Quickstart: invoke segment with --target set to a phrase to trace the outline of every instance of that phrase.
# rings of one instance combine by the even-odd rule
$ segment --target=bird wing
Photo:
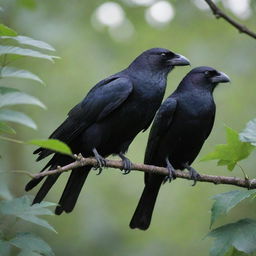
[[[130,79],[126,77],[115,76],[111,76],[95,85],[89,92],[82,102],[75,106],[68,114],[67,118],[50,136],[50,138],[60,140],[66,143],[69,143],[85,129],[95,122],[101,121],[120,106],[129,96],[133,90],[133,85]],[[36,154],[39,153],[38,161],[54,152],[42,148],[38,148],[34,153]]]
[[[215,116],[215,104],[214,106],[214,110],[213,108],[212,114],[210,120],[210,122],[207,133],[206,132],[205,140],[208,138],[212,130],[214,124]]]
[[[146,164],[150,164],[155,154],[158,149],[159,140],[168,129],[172,122],[174,114],[176,109],[177,103],[176,99],[169,97],[164,102],[161,106],[154,120],[149,136],[145,155],[144,162]]]

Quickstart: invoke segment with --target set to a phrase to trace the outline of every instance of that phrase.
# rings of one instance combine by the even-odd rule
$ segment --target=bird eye
[[[204,72],[204,73],[206,77],[212,77],[218,75],[218,72],[214,70],[208,71],[210,70]]]
[[[205,71],[204,73],[206,77],[210,77],[211,76],[211,72],[209,71]]]
[[[161,56],[165,57],[166,55],[166,53],[161,53]]]

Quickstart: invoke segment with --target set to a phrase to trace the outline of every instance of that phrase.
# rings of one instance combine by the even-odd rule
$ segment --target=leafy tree
[[[50,256],[54,255],[53,251],[45,241],[31,232],[19,230],[17,223],[21,221],[30,222],[50,230],[56,232],[54,228],[46,221],[40,217],[46,215],[53,215],[52,211],[47,208],[56,204],[48,202],[31,206],[32,201],[30,197],[26,196],[18,197],[14,197],[8,189],[3,178],[3,173],[1,173],[0,206],[0,256],[7,256],[16,250],[19,256],[32,256],[41,255]],[[10,66],[16,60],[25,56],[46,59],[52,61],[57,57],[42,52],[42,50],[54,51],[54,48],[47,43],[23,36],[17,34],[17,32],[1,23],[0,25],[0,59],[1,57],[0,76],[1,80],[6,78],[29,79],[37,82],[43,84],[43,81],[36,75],[27,70],[22,69]],[[7,136],[16,134],[15,129],[8,123],[17,123],[33,129],[37,128],[35,122],[28,116],[22,112],[10,109],[13,106],[29,104],[44,108],[46,107],[40,100],[26,93],[14,88],[0,86],[0,139],[14,142],[23,143]],[[37,141],[31,141],[30,144],[41,144]],[[37,48],[38,50],[30,49]]]

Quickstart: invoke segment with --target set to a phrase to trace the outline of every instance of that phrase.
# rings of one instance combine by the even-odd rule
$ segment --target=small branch
[[[255,33],[247,28],[247,27],[237,22],[233,19],[227,15],[220,9],[217,6],[212,0],[205,0],[205,1],[208,5],[212,11],[216,18],[222,18],[225,20],[234,27],[237,28],[240,33],[242,33],[246,34],[251,37],[255,39],[256,39],[256,33]]]
[[[223,184],[232,185],[240,187],[243,187],[251,189],[256,189],[256,179],[248,180],[234,177],[220,176],[206,175],[202,174],[198,181],[201,182],[205,182],[217,184]],[[59,173],[70,171],[82,166],[90,165],[97,168],[97,162],[95,158],[83,158],[82,156],[78,156],[76,161],[67,165],[62,167],[58,167],[57,169],[53,170],[47,170],[37,174],[32,175],[35,179],[38,178]],[[158,174],[168,176],[168,172],[166,168],[154,166],[153,165],[137,164],[133,163],[131,170],[136,171],[142,171],[142,172]],[[122,161],[112,160],[106,160],[106,167],[109,167],[117,169],[122,169],[123,167]],[[176,173],[177,178],[190,179],[189,173],[184,171],[177,170]]]

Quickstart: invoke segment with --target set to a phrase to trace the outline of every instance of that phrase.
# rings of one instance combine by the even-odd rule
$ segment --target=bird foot
[[[166,167],[168,171],[168,175],[166,176],[165,177],[163,181],[163,184],[165,184],[168,180],[169,184],[172,180],[176,179],[176,174],[175,170],[169,161],[167,157],[166,160],[167,167],[166,165]]]
[[[185,164],[184,167],[188,170],[190,175],[190,179],[194,181],[192,185],[193,186],[195,186],[198,179],[200,179],[201,176],[200,175],[196,170],[187,164]]]
[[[121,153],[119,155],[122,160],[123,164],[123,168],[120,170],[125,172],[122,173],[125,175],[130,173],[132,166],[132,162],[126,157]]]
[[[97,175],[100,175],[103,169],[104,166],[105,168],[106,164],[106,159],[99,154],[95,148],[94,147],[93,151],[95,158],[97,161],[97,166],[93,168],[95,169],[93,170],[97,170],[98,168],[98,172]]]

